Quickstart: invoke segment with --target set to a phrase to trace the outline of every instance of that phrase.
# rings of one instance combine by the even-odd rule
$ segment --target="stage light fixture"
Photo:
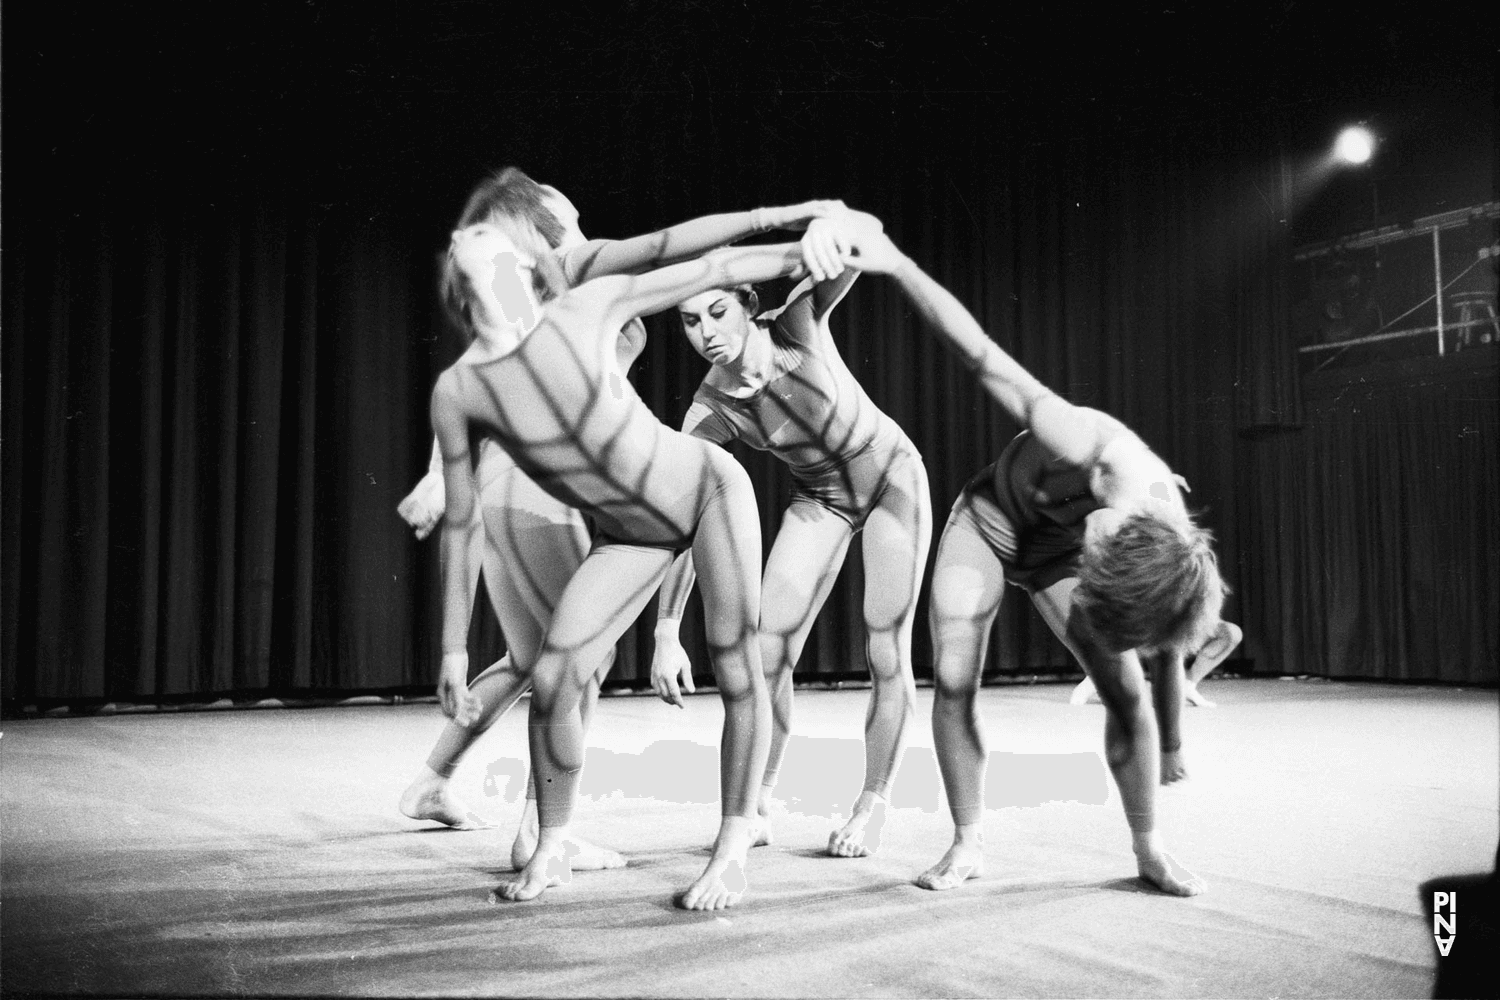
[[[1335,143],[1335,155],[1344,162],[1355,166],[1368,162],[1373,154],[1375,145],[1375,137],[1369,130],[1361,126],[1353,126],[1342,130]]]

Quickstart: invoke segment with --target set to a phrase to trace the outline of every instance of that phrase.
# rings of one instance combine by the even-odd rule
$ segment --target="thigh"
[[[1140,659],[1133,649],[1121,652],[1105,649],[1090,637],[1075,620],[1071,597],[1078,584],[1076,577],[1068,577],[1032,594],[1033,603],[1053,632],[1066,646],[1084,668],[1107,707],[1118,708],[1130,705],[1145,695],[1145,676]]]
[[[889,470],[888,480],[877,505],[865,521],[861,544],[865,581],[864,610],[867,627],[872,633],[909,627],[916,607],[931,539],[932,523],[930,494],[925,467],[917,455],[910,453],[899,456]]]
[[[979,519],[974,516],[971,497],[961,496],[950,516],[940,540],[933,575],[930,602],[930,618],[938,681],[947,685],[973,682],[980,674],[990,632],[1006,588],[1002,564]]]
[[[766,564],[761,587],[760,631],[782,637],[794,651],[800,651],[815,619],[833,586],[853,535],[849,522],[818,503],[797,499],[786,510]]]
[[[486,545],[485,577],[508,645],[519,664],[530,666],[565,588],[588,554],[589,541],[587,529],[580,514],[541,491],[529,478],[513,467],[488,482],[481,489]]]
[[[581,686],[598,670],[601,661],[623,633],[634,622],[658,588],[675,555],[671,549],[615,542],[601,542],[589,553],[562,592],[542,644],[545,655],[563,657],[574,675],[571,679]]]
[[[697,516],[693,545],[694,564],[704,604],[706,635],[710,647],[723,649],[752,639],[759,628],[761,537],[758,511],[748,475],[728,453],[706,443],[703,448],[713,450],[705,455],[704,474],[712,479],[703,492],[706,498]]]

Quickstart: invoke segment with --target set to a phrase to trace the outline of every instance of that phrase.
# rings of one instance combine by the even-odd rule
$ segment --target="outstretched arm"
[[[838,201],[810,201],[797,205],[704,216],[655,232],[623,240],[591,241],[569,252],[564,259],[564,269],[571,284],[575,286],[591,279],[608,275],[639,274],[696,258],[714,249],[731,244],[757,233],[786,228],[793,229],[803,228],[812,220],[842,207]]]
[[[768,280],[784,276],[800,276],[804,271],[801,247],[797,244],[771,245],[717,250],[698,259],[662,268],[634,277],[614,277],[599,279],[578,290],[591,289],[606,297],[605,329],[614,330],[633,317],[659,312],[703,291]]]
[[[479,699],[467,689],[468,660],[467,641],[473,599],[469,589],[470,567],[469,528],[476,504],[477,489],[469,451],[467,424],[457,399],[453,369],[441,375],[432,393],[430,412],[443,463],[445,505],[441,531],[441,575],[443,599],[442,664],[437,692],[444,712],[464,727],[476,721],[482,708]]]
[[[988,336],[970,312],[953,295],[896,248],[880,229],[879,221],[862,213],[850,212],[856,226],[850,237],[855,252],[845,260],[853,267],[891,275],[921,315],[959,353],[966,366],[977,374],[985,390],[1054,455],[1079,465],[1091,465],[1098,460],[1106,444],[1121,432],[1130,433],[1121,423],[1098,411],[1074,406],[1045,386]]]

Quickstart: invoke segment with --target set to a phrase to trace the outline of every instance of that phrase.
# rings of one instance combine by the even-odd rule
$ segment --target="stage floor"
[[[1434,876],[1491,871],[1496,854],[1500,713],[1495,692],[1299,681],[1210,679],[1202,689],[1221,706],[1184,712],[1190,781],[1162,792],[1159,824],[1174,855],[1208,881],[1209,892],[1189,901],[1149,893],[1137,879],[1117,795],[1101,761],[1103,708],[1068,706],[1069,685],[986,688],[980,697],[992,754],[986,878],[945,894],[922,891],[911,880],[945,851],[951,831],[931,749],[931,690],[919,691],[919,716],[878,857],[851,861],[820,856],[836,811],[847,809],[861,782],[864,691],[801,692],[782,790],[792,800],[772,846],[752,851],[747,899],[719,916],[675,911],[670,898],[700,871],[717,822],[715,753],[721,714],[716,696],[696,696],[684,712],[645,697],[604,698],[595,726],[576,829],[628,856],[627,869],[583,874],[531,904],[490,903],[520,810],[525,715],[513,712],[482,739],[456,776],[456,787],[497,829],[457,833],[406,820],[394,807],[441,727],[435,705],[183,713],[6,722],[0,746],[4,992],[131,995],[962,996],[1269,996],[1416,997],[1429,995],[1436,962],[1429,905],[1417,887]]]

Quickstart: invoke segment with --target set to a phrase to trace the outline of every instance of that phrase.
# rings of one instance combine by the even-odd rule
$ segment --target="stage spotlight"
[[[1358,165],[1367,162],[1372,156],[1375,145],[1375,137],[1368,129],[1358,126],[1353,126],[1342,131],[1336,140],[1335,153],[1338,158],[1349,164]]]

